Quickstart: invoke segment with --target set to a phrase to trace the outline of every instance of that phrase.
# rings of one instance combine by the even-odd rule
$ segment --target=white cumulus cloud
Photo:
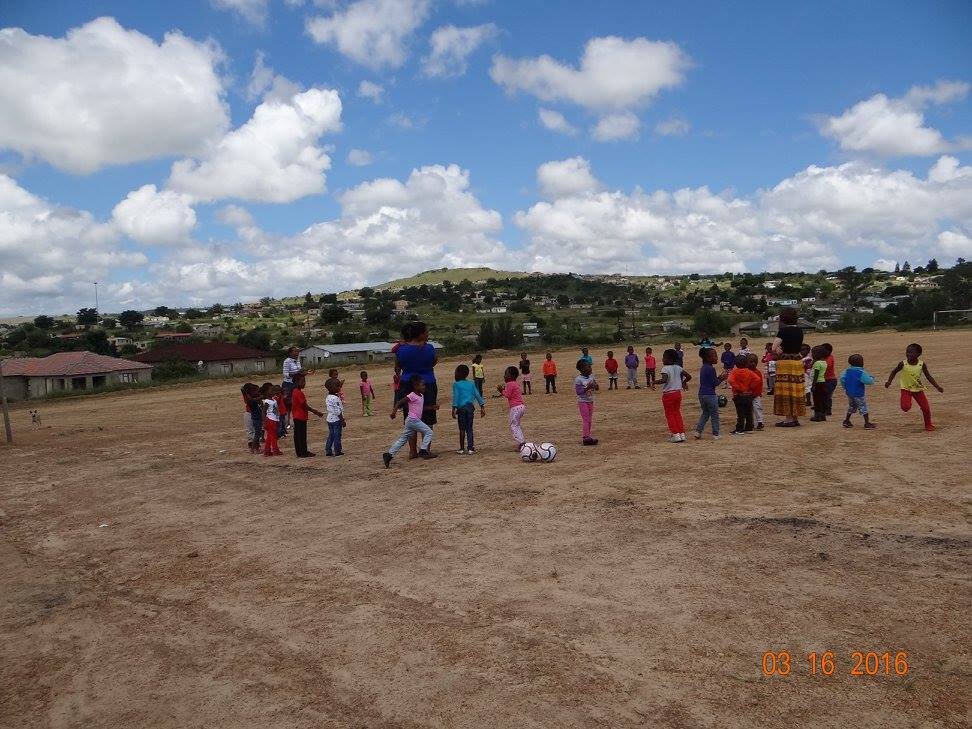
[[[664,136],[685,136],[690,130],[691,126],[687,121],[677,118],[673,118],[657,123],[654,128],[655,135]]]
[[[537,183],[542,195],[550,199],[573,196],[598,190],[602,187],[592,173],[588,160],[580,156],[558,161],[550,161],[539,166],[537,170]]]
[[[342,105],[336,90],[311,89],[295,95],[287,101],[269,99],[258,105],[249,121],[224,136],[207,155],[198,161],[187,159],[173,163],[168,185],[171,189],[191,195],[195,200],[208,201],[229,198],[266,202],[283,203],[325,191],[325,173],[330,167],[330,157],[317,143],[323,134],[340,130]]]
[[[228,115],[218,70],[224,56],[216,43],[195,41],[176,31],[167,33],[160,44],[139,32],[123,28],[113,18],[102,17],[69,31],[63,38],[32,35],[19,28],[0,29],[0,148],[12,149],[28,158],[38,157],[65,171],[87,174],[109,165],[129,163],[172,155],[196,154],[228,127]]]
[[[306,20],[306,31],[315,42],[333,47],[348,58],[364,66],[374,69],[388,68],[397,69],[403,65],[407,57],[407,45],[413,33],[425,20],[429,11],[429,0],[357,0],[346,7],[327,16],[319,16]]]
[[[430,77],[439,77],[444,78],[460,76],[466,73],[469,56],[482,44],[496,35],[497,29],[493,22],[477,26],[460,28],[452,25],[439,27],[432,34],[430,40],[430,54],[423,59],[422,66],[424,74]]]
[[[348,152],[347,159],[348,163],[355,166],[366,166],[372,164],[374,160],[373,155],[366,150],[353,148]]]
[[[90,213],[52,205],[21,187],[9,176],[0,173],[0,291],[0,315],[70,311],[76,309],[80,302],[89,302],[93,281],[103,280],[114,271],[148,263],[144,253],[127,251],[119,245],[119,234],[114,225],[97,221]]]
[[[571,136],[577,133],[576,127],[569,123],[562,113],[557,111],[541,107],[538,111],[538,117],[542,126],[552,131]]]
[[[235,12],[248,22],[257,26],[263,26],[267,18],[269,0],[211,0],[214,7]]]
[[[877,94],[856,104],[839,116],[823,118],[819,123],[820,133],[837,141],[841,149],[851,152],[868,153],[884,156],[929,156],[962,149],[972,149],[972,138],[967,137],[949,141],[940,132],[925,123],[924,111],[930,104],[941,105],[963,98],[968,94],[969,83],[953,81],[939,81],[936,85],[929,87],[914,86],[902,98],[890,98],[884,94]]]
[[[178,244],[187,242],[196,224],[196,215],[188,195],[166,190],[159,192],[154,184],[148,184],[129,193],[126,198],[115,206],[112,216],[119,229],[125,234],[137,242],[150,245]]]
[[[588,40],[578,68],[571,66],[546,55],[518,60],[499,55],[494,58],[490,74],[494,81],[510,93],[523,91],[545,101],[567,101],[595,111],[625,109],[649,103],[661,90],[681,85],[690,60],[677,44],[638,38],[629,41],[619,37],[609,36]]]
[[[599,141],[611,141],[635,139],[639,136],[641,123],[637,116],[631,112],[620,112],[603,116],[591,130],[592,137]]]
[[[383,86],[367,80],[362,80],[359,85],[357,91],[357,95],[363,98],[367,98],[376,103],[379,103],[382,99],[384,91]]]

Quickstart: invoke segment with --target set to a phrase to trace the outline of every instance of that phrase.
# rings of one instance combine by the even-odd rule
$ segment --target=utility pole
[[[13,439],[7,400],[4,385],[2,367],[2,360],[0,360],[0,408],[2,411],[6,439],[6,443],[11,444]]]
[[[93,283],[94,287],[95,301],[95,309],[97,313],[99,307],[98,298],[98,282],[96,281],[94,282]]]

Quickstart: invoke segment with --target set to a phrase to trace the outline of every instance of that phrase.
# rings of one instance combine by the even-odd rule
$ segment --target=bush
[[[728,334],[731,327],[731,321],[728,317],[718,312],[701,309],[695,312],[693,320],[693,327],[695,332],[716,335]]]
[[[196,375],[200,374],[195,365],[183,360],[165,360],[155,365],[153,369],[153,379],[163,381]]]

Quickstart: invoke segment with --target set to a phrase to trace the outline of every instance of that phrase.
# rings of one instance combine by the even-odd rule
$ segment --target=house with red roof
[[[133,356],[134,360],[141,363],[153,365],[168,361],[183,361],[193,364],[201,372],[212,375],[241,374],[248,373],[275,372],[277,368],[277,359],[273,354],[237,343],[219,342],[201,342],[182,344],[167,344],[159,346]]]
[[[46,357],[15,358],[4,360],[0,364],[6,396],[11,400],[22,400],[42,398],[50,394],[68,391],[90,391],[112,386],[149,382],[152,376],[152,367],[147,364],[83,351],[56,352]]]

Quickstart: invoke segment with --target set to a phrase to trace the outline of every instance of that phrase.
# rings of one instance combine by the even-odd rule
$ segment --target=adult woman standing
[[[437,354],[433,345],[428,342],[428,329],[426,324],[417,321],[406,324],[402,329],[402,342],[396,348],[396,362],[401,368],[400,387],[396,395],[396,402],[407,396],[410,389],[410,378],[415,375],[421,376],[425,384],[425,408],[421,420],[433,429],[437,421],[437,385],[434,370],[437,360]],[[417,457],[417,444],[414,434],[409,441],[410,453],[411,457]]]
[[[780,313],[779,320],[780,328],[771,348],[777,357],[774,397],[774,413],[785,418],[775,424],[780,427],[791,427],[800,426],[799,417],[806,414],[803,365],[801,359],[801,347],[803,343],[803,331],[798,325],[798,313],[795,309],[787,308]]]

